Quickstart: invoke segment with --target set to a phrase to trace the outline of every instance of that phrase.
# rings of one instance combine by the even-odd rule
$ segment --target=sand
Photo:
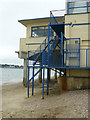
[[[59,87],[57,83],[52,82],[51,84],[50,82],[50,93],[47,97],[46,92],[46,86],[45,89],[45,98],[43,99],[41,99],[42,95],[42,84],[38,83],[38,84],[36,83],[35,91],[35,95],[33,96],[31,96],[31,92],[30,93],[30,98],[27,98],[27,89],[24,87],[23,87],[22,83],[18,83],[16,84],[3,86],[2,91],[2,95],[3,99],[2,100],[2,109],[1,113],[3,113],[2,116],[4,118],[88,118],[88,90],[81,90],[69,91],[62,93],[60,93]],[[31,91],[31,87],[30,90]]]

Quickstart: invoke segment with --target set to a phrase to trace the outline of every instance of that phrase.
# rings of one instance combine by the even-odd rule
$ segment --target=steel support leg
[[[48,67],[47,70],[47,96],[49,93],[49,87],[50,75],[50,71]]]
[[[45,72],[45,68],[43,68],[43,86],[42,95],[42,99],[44,99],[44,78]]]
[[[34,77],[33,77],[32,82],[32,95],[34,95]],[[34,67],[33,69],[33,76],[34,76]]]
[[[29,66],[28,69],[28,80],[27,85],[27,89],[28,99],[29,97]]]

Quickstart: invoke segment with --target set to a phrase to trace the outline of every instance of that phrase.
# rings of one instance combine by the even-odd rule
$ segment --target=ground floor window
[[[37,27],[32,27],[31,30],[31,37],[46,37],[48,34],[48,26],[35,26]],[[50,31],[50,36],[53,36],[53,32],[51,28]]]

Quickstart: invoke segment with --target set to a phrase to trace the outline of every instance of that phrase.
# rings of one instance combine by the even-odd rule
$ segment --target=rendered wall
[[[42,43],[46,37],[42,37],[38,38],[21,38],[20,41],[20,50],[22,51],[26,51],[26,52],[30,51],[35,50],[41,45],[37,44],[39,45],[26,45],[26,43]]]
[[[88,20],[89,14],[74,14],[76,15],[72,14],[74,15],[65,15],[65,22],[66,24],[71,23],[73,23],[71,25],[67,26],[65,26],[65,34],[66,38],[72,38],[70,37],[75,38],[81,38],[81,45],[83,45],[83,41],[87,43],[88,39],[89,41],[88,32],[88,27],[90,26],[86,25],[76,25],[74,26],[72,25],[77,24],[88,23]]]
[[[89,23],[90,23],[89,19],[90,15],[89,13],[87,14],[77,14],[69,15],[65,15],[65,22],[66,24],[73,23],[70,25],[65,26],[65,37],[68,38],[80,38],[81,42],[80,40],[81,44],[81,49],[83,49],[90,48],[90,37],[89,33],[90,25],[81,25],[80,24]],[[67,90],[80,89],[90,88],[90,85],[88,84],[90,79],[90,70],[86,69],[67,69],[66,72],[66,77],[64,79],[66,84],[66,88]],[[81,50],[80,53],[80,67],[86,67],[86,50]],[[87,57],[88,61],[88,67],[90,67],[90,50],[88,53],[88,59]],[[61,87],[62,79],[63,78],[59,78],[59,81]],[[78,24],[80,25],[74,25],[74,24]]]
[[[71,25],[66,25],[65,28],[65,37],[68,38],[80,38],[81,42],[80,40],[81,45],[81,47],[80,45],[81,49],[84,49],[89,48],[90,42],[90,38],[89,31],[90,25],[81,25],[79,24],[84,24],[89,23],[89,21],[90,13],[87,14],[87,13],[83,14],[77,14],[69,15],[65,15],[65,22],[66,24],[70,24],[71,22]],[[82,67],[86,67],[86,59],[88,59],[88,60],[87,64],[89,68],[90,66],[90,60],[89,62],[90,56],[90,50],[88,50],[88,51],[87,55],[88,53],[88,58],[86,58],[86,50],[81,50],[80,53],[80,66]]]

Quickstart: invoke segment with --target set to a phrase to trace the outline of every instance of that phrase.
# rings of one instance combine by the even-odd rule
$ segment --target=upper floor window
[[[90,12],[90,1],[88,0],[67,0],[67,14],[80,13],[85,13]]]
[[[35,26],[37,27],[32,27],[31,30],[31,37],[46,37],[48,34],[48,26]],[[52,36],[53,35],[53,31],[51,29],[50,31],[50,35]]]

